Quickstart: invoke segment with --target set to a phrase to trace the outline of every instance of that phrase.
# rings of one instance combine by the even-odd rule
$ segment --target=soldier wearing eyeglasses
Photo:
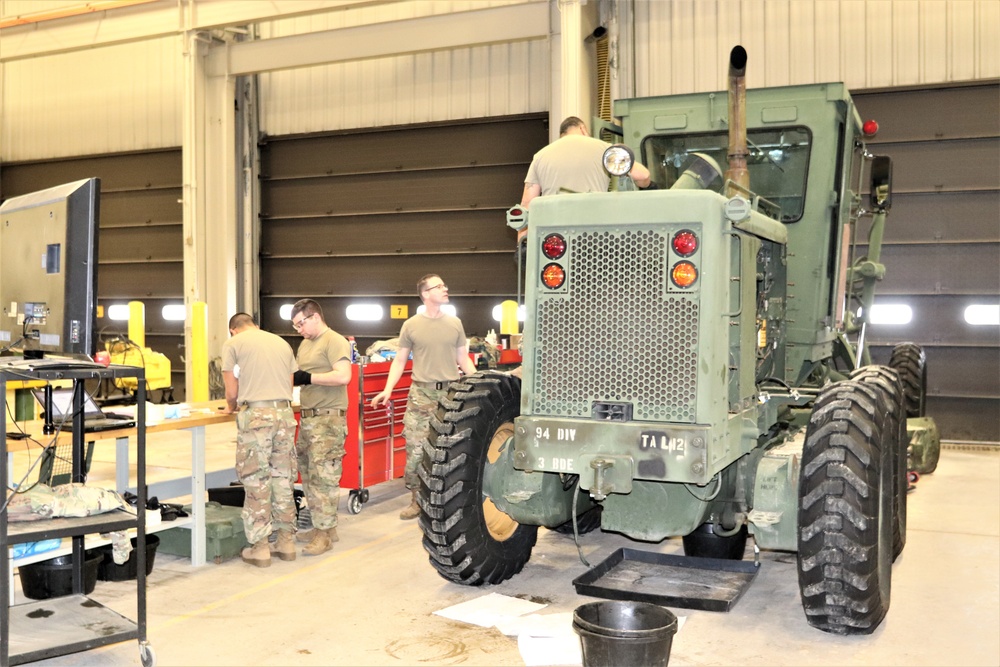
[[[331,549],[333,543],[339,540],[336,529],[338,523],[337,512],[347,429],[346,412],[348,401],[346,386],[351,381],[351,347],[346,338],[330,328],[325,322],[321,306],[315,300],[306,298],[295,302],[291,312],[292,326],[303,338],[297,350],[296,359],[300,369],[294,374],[294,384],[300,387],[300,426],[296,446],[299,472],[314,529],[298,537],[299,541],[308,542],[302,553],[307,556],[319,555]],[[295,549],[290,536],[283,538],[280,534],[274,549],[280,553],[282,549],[294,558]]]
[[[418,501],[419,481],[418,472],[423,454],[423,445],[428,437],[430,420],[442,398],[446,397],[448,385],[459,378],[459,371],[471,375],[477,371],[469,356],[466,334],[460,319],[444,312],[442,307],[449,302],[448,287],[437,274],[429,274],[420,279],[417,285],[418,293],[424,305],[424,311],[404,321],[400,334],[398,351],[390,367],[385,388],[371,400],[372,408],[386,403],[402,375],[411,352],[413,361],[411,386],[408,392],[403,434],[406,441],[407,460],[404,477],[405,485],[411,492],[411,503],[400,514],[400,519],[413,519],[420,515],[420,507]]]

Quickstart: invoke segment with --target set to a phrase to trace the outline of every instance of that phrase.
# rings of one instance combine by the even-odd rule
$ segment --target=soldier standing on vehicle
[[[327,327],[320,304],[311,299],[301,299],[293,305],[291,313],[292,326],[303,338],[296,355],[299,369],[294,375],[294,385],[303,385],[300,393],[301,421],[296,449],[303,488],[314,529],[297,537],[301,541],[308,541],[302,555],[313,556],[329,551],[339,538],[336,529],[342,467],[347,432],[346,413],[348,402],[346,385],[351,381],[351,348],[347,338]],[[276,549],[290,550],[294,558],[294,547],[289,541]]]
[[[599,139],[591,137],[584,121],[577,117],[569,116],[560,124],[560,138],[536,153],[526,175],[521,203],[523,207],[528,208],[532,200],[538,196],[565,193],[605,192],[609,190],[610,178],[603,166],[603,153],[610,145]],[[641,164],[636,161],[629,175],[640,189],[650,186],[650,172]],[[518,244],[527,233],[526,227],[518,233]]]
[[[412,494],[410,505],[400,513],[400,519],[413,519],[420,515],[418,500],[419,482],[418,471],[423,453],[423,446],[428,436],[430,419],[437,407],[439,400],[447,396],[447,386],[459,377],[459,370],[468,375],[474,374],[476,369],[469,356],[466,335],[461,320],[442,311],[442,306],[449,302],[448,288],[437,274],[429,274],[420,279],[416,287],[426,310],[406,320],[401,329],[398,351],[390,367],[385,388],[371,400],[372,408],[386,403],[402,375],[411,352],[413,357],[412,380],[408,394],[403,433],[406,443],[407,459],[404,477],[405,484]]]
[[[248,546],[242,550],[241,557],[245,562],[258,567],[270,567],[271,561],[268,539],[273,529],[291,539],[295,516],[293,489],[296,472],[294,453],[295,420],[291,407],[293,374],[296,370],[296,362],[290,346],[280,336],[260,330],[248,313],[236,313],[229,321],[230,337],[222,347],[222,367],[228,413],[237,413],[236,473],[246,493],[242,515]]]

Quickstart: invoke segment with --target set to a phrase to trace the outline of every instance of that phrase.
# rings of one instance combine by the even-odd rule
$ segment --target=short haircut
[[[290,319],[294,319],[295,316],[301,313],[307,316],[318,314],[320,319],[324,319],[322,309],[318,302],[309,298],[299,299],[292,307]]]
[[[426,289],[428,284],[432,278],[440,278],[439,274],[427,274],[418,281],[417,286],[418,295],[422,299],[422,294]]]
[[[229,329],[234,330],[242,328],[249,325],[255,325],[255,323],[252,316],[243,312],[239,312],[234,314],[229,321]]]
[[[563,120],[560,126],[560,136],[565,135],[572,127],[579,127],[586,131],[587,126],[583,120],[575,116],[571,116]]]

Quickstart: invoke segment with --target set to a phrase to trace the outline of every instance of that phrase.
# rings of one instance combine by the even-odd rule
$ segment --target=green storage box
[[[240,507],[225,506],[211,501],[205,505],[206,527],[206,560],[219,563],[239,555],[241,551],[247,544]],[[186,557],[191,557],[191,530],[187,527],[178,527],[158,532],[160,539],[159,552]],[[184,509],[190,514],[191,506],[185,504]]]

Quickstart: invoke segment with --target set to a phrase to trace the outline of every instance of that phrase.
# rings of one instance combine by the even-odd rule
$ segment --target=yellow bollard
[[[193,302],[191,308],[191,345],[192,343],[190,370],[192,374],[192,396],[188,399],[195,402],[209,401],[209,374],[207,324],[207,305],[203,302]]]
[[[512,300],[504,300],[501,305],[501,316],[500,333],[503,335],[515,334],[519,333],[518,320],[517,316],[518,308],[518,304]]]
[[[140,301],[130,301],[128,304],[129,309],[128,330],[128,338],[140,349],[145,347],[145,316],[144,303]]]

